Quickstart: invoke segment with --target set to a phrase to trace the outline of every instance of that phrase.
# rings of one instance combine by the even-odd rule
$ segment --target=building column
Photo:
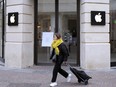
[[[81,13],[80,11],[81,19],[81,24],[80,22],[81,26],[80,31],[81,38],[80,42],[81,46],[80,51],[81,49],[80,57],[81,67],[85,69],[109,69],[110,67],[110,51],[109,34],[109,0],[81,0]],[[91,23],[91,11],[104,11],[106,12],[105,16],[106,14],[106,24],[103,26],[98,26],[100,25],[94,26],[92,26]]]
[[[6,67],[17,68],[24,68],[30,66],[34,65],[33,64],[34,58],[34,45],[33,47],[34,39],[33,41],[34,37],[34,15],[33,17],[34,13],[34,0],[6,0],[7,3],[5,4],[7,5],[6,8],[6,30],[5,51],[5,65]],[[18,12],[19,14],[19,22],[18,26],[8,26],[8,18],[7,14],[11,12]]]

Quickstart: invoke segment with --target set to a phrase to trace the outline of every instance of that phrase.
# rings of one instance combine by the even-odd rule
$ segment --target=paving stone
[[[40,87],[42,85],[40,84],[28,83],[11,83],[7,86],[10,87]]]
[[[0,87],[49,87],[50,82],[51,82],[53,66],[33,66],[33,67],[22,69],[12,69],[4,67],[0,67]],[[65,78],[59,74],[58,75],[57,80],[58,86],[55,87],[116,87],[116,68],[111,68],[113,69],[105,70],[85,70],[85,71],[88,75],[92,77],[93,78],[89,80],[89,84],[85,86],[84,83],[78,83],[78,81],[75,75],[73,74],[72,73],[72,78],[70,83],[68,83],[66,82],[66,78]],[[64,66],[62,68],[69,72],[70,73],[71,73],[68,67]],[[77,68],[78,70],[78,67],[74,67]]]

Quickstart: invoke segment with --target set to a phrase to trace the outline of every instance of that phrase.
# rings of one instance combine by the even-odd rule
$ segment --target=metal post
[[[2,8],[2,53],[3,63],[4,61],[4,38],[5,26],[5,0],[2,0],[3,5]]]
[[[55,0],[55,33],[59,32],[58,31],[59,25],[59,0]]]
[[[77,0],[77,65],[81,66],[80,65],[80,0]]]
[[[37,65],[37,24],[38,12],[38,0],[34,0],[34,64]]]

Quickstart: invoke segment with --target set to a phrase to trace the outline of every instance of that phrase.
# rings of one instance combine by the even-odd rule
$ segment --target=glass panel
[[[116,62],[116,0],[110,0],[110,34],[111,48],[111,62]]]
[[[76,21],[77,23],[76,16],[77,11],[76,13],[76,6],[77,8],[76,4],[76,0],[59,0],[59,12],[60,10],[59,19],[59,23],[60,33],[62,33],[62,36],[64,41],[67,45],[67,46],[69,49],[70,57],[69,55],[68,62],[71,63],[76,64],[77,62],[77,25]]]
[[[42,63],[46,62],[44,63],[48,62],[49,58],[48,60],[49,57],[50,49],[49,47],[42,47],[42,32],[49,32],[50,30],[50,24],[51,26],[50,21],[50,16],[48,15],[38,15],[38,36],[37,34],[38,42],[38,63]]]
[[[38,26],[37,24],[38,30],[37,29],[38,35],[37,34],[38,41],[38,52],[37,50],[38,56],[38,63],[49,63],[50,61],[49,62],[50,51],[50,47],[44,47],[40,46],[42,45],[42,32],[49,32],[54,30],[55,29],[51,29],[51,15],[54,14],[55,10],[54,11],[55,7],[55,3],[54,0],[38,0]],[[53,21],[54,23],[54,20]]]

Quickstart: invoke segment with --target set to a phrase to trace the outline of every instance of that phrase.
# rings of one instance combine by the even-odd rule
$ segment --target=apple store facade
[[[110,69],[111,67],[116,65],[116,29],[115,31],[116,25],[116,6],[115,8],[116,1],[114,0],[0,0],[0,53],[1,61],[4,62],[4,66],[6,67],[17,68],[23,68],[35,65],[45,64],[49,65],[53,63],[49,60],[49,57],[51,52],[51,48],[47,46],[42,47],[43,36],[46,31],[46,33],[50,33],[52,32],[57,33],[57,32],[61,34],[65,44],[66,44],[69,50],[70,55],[68,59],[68,63],[79,66],[85,69]]]

